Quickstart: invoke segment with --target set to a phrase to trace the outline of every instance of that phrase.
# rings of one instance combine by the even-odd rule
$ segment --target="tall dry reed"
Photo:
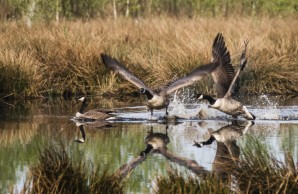
[[[63,21],[59,23],[35,23],[30,29],[19,22],[7,22],[0,26],[0,78],[1,82],[0,91],[1,97],[8,95],[35,96],[83,94],[97,94],[122,92],[127,93],[137,90],[131,84],[106,70],[99,58],[99,54],[103,52],[110,54],[124,64],[139,77],[143,78],[145,83],[153,87],[157,87],[166,82],[181,76],[203,63],[209,63],[211,56],[211,47],[213,40],[218,32],[223,33],[235,67],[237,68],[238,59],[243,48],[244,39],[249,41],[248,52],[248,66],[241,76],[241,92],[247,94],[273,93],[277,94],[298,93],[298,35],[298,21],[294,18],[281,19],[277,18],[195,18],[191,19],[185,18],[158,17],[147,19],[130,19],[120,18],[116,21],[108,19],[88,21]],[[207,79],[198,83],[196,89],[206,93],[212,93],[211,87],[212,83],[211,79]]]

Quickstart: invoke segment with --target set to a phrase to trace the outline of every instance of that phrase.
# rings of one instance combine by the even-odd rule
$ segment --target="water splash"
[[[261,101],[262,100],[261,104],[264,108],[264,106],[268,108],[275,109],[277,108],[278,104],[276,102],[272,102],[269,98],[268,95],[264,95],[266,94],[260,96]]]
[[[170,117],[174,117],[176,116],[182,118],[188,118],[195,117],[198,113],[200,109],[198,107],[185,103],[186,102],[190,102],[193,97],[188,93],[190,92],[183,92],[182,94],[178,94],[177,91],[176,91],[173,96],[173,98],[170,103],[169,106],[169,115]]]

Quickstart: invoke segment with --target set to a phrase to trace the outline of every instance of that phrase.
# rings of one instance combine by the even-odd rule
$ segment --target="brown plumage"
[[[225,57],[225,62],[217,67],[211,74],[214,82],[217,95],[217,100],[208,95],[204,95],[200,94],[197,95],[198,99],[205,99],[209,101],[211,107],[219,110],[236,118],[239,115],[243,115],[246,119],[253,120],[255,119],[255,116],[247,110],[247,108],[240,102],[232,98],[232,92],[236,81],[240,73],[244,68],[247,62],[246,55],[247,46],[247,42],[245,42],[245,48],[241,55],[240,66],[236,74],[233,67],[231,63],[229,54],[226,59]]]
[[[230,56],[225,44],[222,34],[219,33],[216,37],[213,44],[212,49],[212,53],[213,59],[211,63],[199,66],[187,75],[183,77],[170,82],[169,84],[165,84],[165,86],[158,92],[146,86],[143,81],[138,78],[134,75],[125,67],[121,64],[115,59],[105,54],[101,54],[101,58],[105,66],[109,68],[115,72],[120,74],[123,78],[130,82],[140,89],[141,93],[146,95],[148,99],[147,102],[148,109],[151,111],[151,117],[153,113],[153,109],[161,109],[166,108],[166,115],[168,114],[167,110],[169,103],[169,95],[178,89],[195,83],[200,80],[207,75],[211,73],[220,66],[227,67],[231,66],[230,61]]]
[[[76,118],[81,119],[98,120],[105,120],[110,118],[114,116],[109,113],[112,113],[112,111],[102,110],[104,109],[98,109],[90,110],[86,112],[84,112],[84,110],[87,106],[87,99],[84,97],[83,97],[78,100],[82,101],[82,103],[79,112],[76,113]]]

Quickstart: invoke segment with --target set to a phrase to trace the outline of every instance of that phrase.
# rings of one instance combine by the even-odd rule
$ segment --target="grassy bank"
[[[248,94],[273,93],[277,94],[298,93],[298,27],[298,21],[293,18],[280,19],[276,18],[237,18],[215,19],[210,18],[176,19],[166,17],[164,18],[138,19],[96,20],[86,22],[78,21],[67,21],[58,23],[35,23],[30,29],[20,22],[11,22],[3,23],[0,27],[0,97],[11,96],[33,97],[59,95],[84,94],[102,94],[107,93],[111,94],[121,92],[129,93],[137,90],[134,86],[114,75],[104,68],[98,56],[102,51],[117,58],[150,86],[157,87],[174,78],[184,75],[199,64],[209,62],[211,55],[211,46],[214,38],[218,32],[222,32],[224,36],[234,64],[238,61],[243,45],[243,40],[249,40],[248,57],[249,63],[241,77],[241,93]],[[211,79],[206,79],[202,82],[198,83],[197,90],[210,93],[208,86],[212,84]]]

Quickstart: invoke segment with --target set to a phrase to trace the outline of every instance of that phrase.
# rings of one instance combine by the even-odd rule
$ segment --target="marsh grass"
[[[59,23],[35,23],[30,29],[20,22],[4,22],[0,29],[0,79],[1,83],[0,90],[1,97],[9,94],[34,97],[60,95],[68,96],[74,94],[116,94],[120,91],[126,94],[136,90],[134,86],[106,69],[99,58],[101,52],[108,53],[120,61],[139,77],[143,78],[144,82],[150,86],[157,87],[185,74],[200,64],[209,62],[211,57],[211,46],[214,38],[218,32],[223,32],[234,65],[237,69],[237,62],[243,48],[243,40],[249,40],[248,55],[248,66],[240,77],[241,93],[248,94],[272,93],[276,94],[297,93],[298,88],[298,51],[297,47],[298,43],[298,21],[294,18],[227,18],[223,19],[217,18],[195,18],[191,19],[181,18],[160,17],[136,20],[121,18],[115,21],[111,19],[84,21],[63,21]],[[211,79],[206,79],[197,84],[197,89],[205,93],[213,93],[209,88],[212,83]]]
[[[185,175],[180,174],[174,169],[170,170],[167,177],[160,177],[157,181],[157,193],[298,193],[298,169],[295,163],[292,155],[285,151],[285,161],[281,162],[274,157],[267,148],[262,145],[261,141],[252,137],[249,141],[249,145],[242,150],[241,158],[232,164],[226,164],[228,174],[230,174],[230,178],[223,179],[219,177],[214,173],[207,175],[191,176],[185,177]]]
[[[237,180],[239,188],[239,192],[254,193],[298,193],[298,168],[295,163],[292,155],[288,152],[284,150],[284,157],[286,161],[282,162],[277,159],[262,145],[260,141],[250,140],[252,143],[251,145],[242,151],[243,152],[241,160],[238,163],[236,168],[232,170]]]
[[[83,161],[79,162],[75,162],[72,157],[70,158],[66,150],[63,146],[55,145],[49,145],[49,147],[42,151],[41,150],[37,165],[30,168],[30,173],[27,177],[22,193],[123,193],[123,186],[120,181],[116,176],[109,174],[107,170],[105,170],[100,174],[98,168],[94,168],[90,169],[87,164]]]
[[[226,184],[213,175],[211,174],[206,176],[202,182],[198,177],[191,176],[188,176],[186,179],[184,175],[178,173],[176,169],[172,169],[168,171],[168,176],[166,177],[161,177],[157,179],[157,188],[156,193],[160,194],[165,193],[181,194],[184,193],[192,194],[205,193],[220,193],[224,194],[226,193],[230,193],[230,189],[226,185]]]

